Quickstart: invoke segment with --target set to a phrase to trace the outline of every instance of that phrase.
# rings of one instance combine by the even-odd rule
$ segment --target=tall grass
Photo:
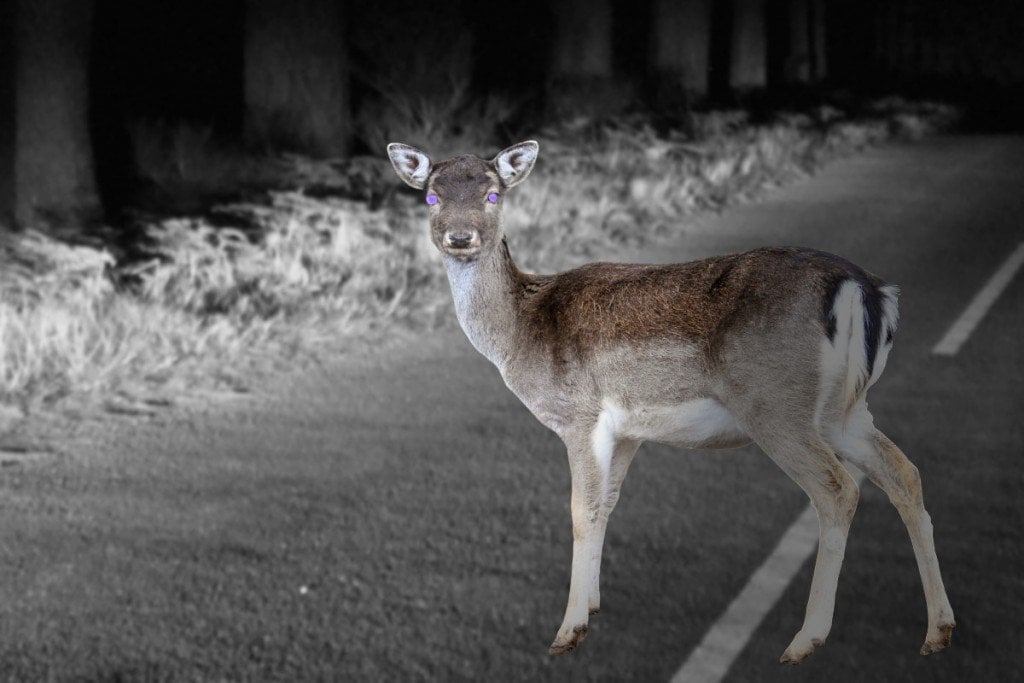
[[[258,236],[231,229],[217,229],[201,221],[177,219],[151,225],[153,258],[115,270],[109,253],[86,247],[69,247],[34,231],[8,240],[0,287],[0,403],[16,404],[26,411],[73,393],[147,393],[152,387],[170,385],[172,390],[241,382],[238,370],[260,350],[312,348],[394,318],[430,323],[435,307],[423,294],[438,291],[438,271],[423,267],[423,239],[406,229],[415,224],[400,212],[369,211],[365,204],[342,200],[316,201],[297,193],[279,193],[270,206],[241,207],[263,226]],[[134,284],[115,288],[115,280]]]
[[[372,194],[391,197],[382,205],[338,198],[315,199],[300,191],[270,192],[266,204],[242,203],[221,208],[221,215],[236,215],[239,228],[215,227],[202,219],[171,219],[149,225],[150,259],[120,265],[103,249],[67,245],[35,232],[4,236],[0,253],[0,402],[29,409],[74,393],[104,395],[147,391],[157,385],[176,390],[219,383],[238,384],[242,369],[263,351],[314,350],[398,319],[419,328],[451,319],[442,268],[426,233],[426,210],[419,196],[397,190],[398,180],[365,170],[387,162],[381,160],[348,166],[371,183],[391,182],[390,190],[378,188]],[[754,198],[769,188],[809,174],[826,161],[898,135],[920,136],[949,117],[949,110],[888,102],[856,121],[830,109],[782,116],[767,124],[751,126],[742,112],[709,113],[693,119],[694,135],[659,135],[642,120],[573,123],[541,130],[542,163],[506,211],[517,258],[530,270],[560,269],[621,245],[642,246],[678,230],[688,215]],[[316,164],[291,159],[297,177],[320,177]],[[460,149],[491,154],[499,144]],[[195,153],[181,151],[179,161],[197,158]],[[406,139],[383,122],[380,130]]]
[[[240,329],[228,322],[205,319],[173,307],[126,295],[115,288],[109,273],[114,261],[107,252],[86,247],[72,247],[31,231],[8,242],[0,284],[0,402],[18,405],[25,411],[75,392],[117,391],[183,376],[182,362],[201,357],[211,347],[223,354],[239,352],[253,338],[253,329]]]
[[[343,329],[355,319],[390,318],[401,308],[408,309],[429,280],[417,265],[425,258],[421,252],[425,244],[406,215],[399,211],[372,211],[364,203],[340,199],[312,199],[298,192],[272,193],[269,205],[240,204],[230,208],[258,226],[255,231],[213,227],[201,221],[174,219],[149,227],[156,257],[128,271],[141,283],[137,290],[144,301],[166,305],[201,318],[225,318],[242,329],[256,321],[325,322]]]

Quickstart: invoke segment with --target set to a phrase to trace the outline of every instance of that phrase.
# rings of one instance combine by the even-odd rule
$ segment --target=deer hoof
[[[789,665],[795,665],[799,664],[812,654],[816,648],[824,642],[823,639],[815,638],[806,638],[799,633],[793,640],[780,658],[781,663]]]
[[[920,655],[929,655],[942,650],[950,646],[951,642],[952,634],[955,624],[953,623],[946,623],[939,626],[937,635],[928,637],[920,650]]]
[[[560,634],[551,645],[549,648],[549,655],[555,655],[567,653],[575,649],[586,637],[588,630],[588,626],[584,624],[574,627],[570,635],[564,637]]]

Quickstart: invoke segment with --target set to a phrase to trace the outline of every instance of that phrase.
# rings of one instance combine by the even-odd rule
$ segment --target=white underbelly
[[[607,401],[603,403],[600,423],[618,438],[651,441],[687,448],[731,448],[746,444],[751,440],[740,428],[731,412],[717,400],[710,398],[702,398],[680,404],[632,406],[628,409]]]

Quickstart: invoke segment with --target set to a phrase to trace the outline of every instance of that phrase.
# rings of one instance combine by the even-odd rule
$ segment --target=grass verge
[[[442,270],[426,235],[426,209],[415,194],[399,191],[382,158],[345,166],[290,159],[296,177],[307,187],[348,187],[344,172],[357,173],[380,186],[368,195],[387,198],[376,202],[311,197],[304,189],[270,192],[266,203],[241,203],[219,208],[240,228],[217,227],[205,219],[170,219],[148,225],[149,259],[119,265],[105,249],[68,245],[33,231],[3,237],[0,264],[0,403],[18,406],[23,413],[73,394],[110,396],[223,384],[237,388],[260,352],[312,351],[396,320],[428,327],[450,319]],[[766,123],[752,124],[744,112],[714,112],[693,117],[690,133],[657,134],[644,118],[609,121],[576,120],[541,130],[542,161],[529,183],[507,207],[516,258],[529,270],[557,270],[625,245],[639,247],[667,237],[685,225],[686,216],[754,198],[771,188],[807,176],[827,161],[897,137],[915,138],[949,124],[956,113],[940,105],[884,100],[854,119],[833,108],[781,115]],[[179,137],[177,159],[198,158]]]

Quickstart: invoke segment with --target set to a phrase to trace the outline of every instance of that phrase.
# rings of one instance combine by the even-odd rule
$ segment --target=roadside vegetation
[[[72,245],[35,231],[5,235],[0,246],[0,402],[26,412],[69,396],[128,397],[164,396],[196,387],[244,388],[246,375],[263,358],[330,350],[393,323],[422,328],[449,323],[448,300],[441,268],[425,233],[426,210],[419,196],[398,186],[379,143],[393,138],[419,146],[439,158],[454,150],[489,154],[514,141],[495,133],[493,122],[503,105],[493,101],[470,111],[449,111],[443,116],[419,106],[391,107],[391,118],[371,117],[360,124],[365,142],[382,150],[379,157],[321,161],[292,157],[257,160],[215,148],[204,131],[170,131],[153,126],[136,128],[137,165],[153,186],[169,193],[211,195],[248,185],[250,200],[227,203],[184,217],[142,219],[145,238],[130,254],[82,244]],[[949,125],[957,114],[947,106],[888,99],[851,114],[828,106],[755,121],[743,110],[689,115],[684,128],[661,131],[646,116],[567,120],[540,130],[542,158],[530,181],[507,207],[512,246],[523,268],[540,271],[567,267],[621,246],[642,247],[678,234],[692,215],[755,198],[770,188],[802,178],[831,160],[895,138],[916,138]],[[459,114],[459,130],[436,124]]]

